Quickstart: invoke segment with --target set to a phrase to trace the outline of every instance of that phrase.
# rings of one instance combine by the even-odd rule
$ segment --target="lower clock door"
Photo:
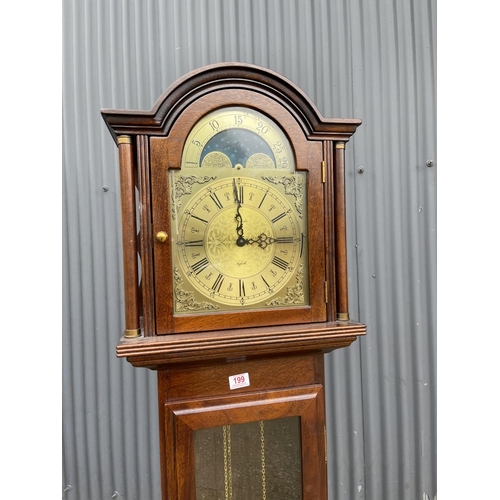
[[[172,436],[167,444],[168,498],[206,500],[247,500],[264,499],[311,500],[326,499],[326,471],[323,402],[323,395],[321,385],[300,388],[237,396],[220,399],[167,404],[167,437]]]

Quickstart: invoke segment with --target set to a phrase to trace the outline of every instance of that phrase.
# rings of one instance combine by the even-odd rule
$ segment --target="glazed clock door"
[[[325,498],[326,474],[324,426],[319,410],[323,396],[321,385],[273,391],[268,395],[269,399],[246,395],[222,398],[190,400],[179,403],[167,403],[165,407],[166,436],[172,436],[166,447],[166,464],[170,481],[168,485],[169,498],[205,500],[254,500],[258,499],[315,500]]]
[[[155,281],[157,300],[157,333],[229,329],[233,328],[321,321],[325,318],[324,293],[320,298],[315,285],[324,283],[324,244],[322,203],[323,189],[319,174],[321,163],[321,144],[307,141],[293,119],[279,105],[279,115],[286,118],[287,132],[274,116],[244,105],[219,106],[207,111],[207,104],[197,102],[192,107],[191,122],[178,125],[166,141],[152,139],[152,160],[153,186],[162,187],[153,193],[153,210],[155,241]]]

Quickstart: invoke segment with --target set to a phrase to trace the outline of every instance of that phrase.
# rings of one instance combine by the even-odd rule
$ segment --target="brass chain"
[[[226,426],[223,426],[223,444],[224,466],[224,474],[225,496],[225,500],[228,500],[228,478],[227,457],[227,433]]]
[[[232,475],[231,450],[231,440],[230,425],[228,425],[223,427],[223,444],[224,466],[224,476],[225,496],[225,500],[233,500]],[[266,500],[267,496],[266,489],[266,473],[265,450],[264,420],[259,422],[260,428],[261,456],[262,495],[262,499]]]
[[[225,500],[232,500],[233,496],[232,485],[232,476],[231,453],[231,442],[230,425],[226,425],[228,426],[223,426],[223,443],[224,465],[224,473],[225,495]]]
[[[265,445],[264,426],[264,422],[262,419],[260,422],[260,429],[261,451],[261,460],[262,482],[262,496],[263,500],[266,500],[266,475],[265,452]]]
[[[233,500],[232,476],[232,470],[231,449],[231,432],[230,425],[227,426],[228,432],[227,440],[228,444],[228,464],[229,472],[228,470],[229,484],[229,500]]]

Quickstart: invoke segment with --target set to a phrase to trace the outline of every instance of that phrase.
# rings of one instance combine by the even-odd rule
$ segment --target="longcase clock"
[[[324,392],[324,353],[347,346],[366,331],[366,326],[349,320],[347,282],[344,164],[345,145],[362,121],[355,119],[325,119],[302,91],[279,74],[254,65],[226,63],[201,68],[176,81],[157,101],[151,111],[102,110],[102,115],[118,146],[121,187],[125,312],[125,328],[116,353],[136,366],[157,370],[160,429],[160,460],[163,499],[327,499],[327,462]]]

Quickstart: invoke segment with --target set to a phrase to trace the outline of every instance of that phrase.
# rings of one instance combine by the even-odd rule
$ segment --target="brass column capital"
[[[125,135],[121,135],[117,137],[117,143],[118,145],[123,144],[132,144],[132,140],[131,136]]]

